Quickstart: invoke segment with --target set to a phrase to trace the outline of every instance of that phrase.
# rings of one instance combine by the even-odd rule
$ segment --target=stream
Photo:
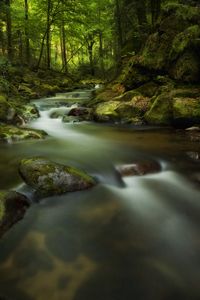
[[[13,144],[2,144],[0,151],[1,189],[9,188],[21,191],[31,196],[31,191],[23,185],[16,169],[21,158],[33,156],[43,156],[56,162],[81,168],[97,178],[99,184],[93,189],[46,198],[37,203],[33,202],[24,219],[17,223],[0,241],[0,299],[11,300],[160,300],[200,300],[200,188],[191,178],[192,174],[200,173],[200,161],[194,160],[193,156],[199,151],[199,142],[192,141],[186,134],[170,129],[99,124],[90,122],[72,123],[63,123],[61,118],[54,119],[50,118],[51,113],[57,111],[69,111],[70,107],[85,102],[90,96],[91,90],[78,90],[73,92],[58,94],[55,97],[33,101],[40,110],[40,118],[31,122],[30,127],[44,130],[50,135],[43,141],[26,141]],[[154,159],[162,165],[162,172],[150,175],[125,177],[121,179],[115,168],[117,165],[130,163],[135,159]]]

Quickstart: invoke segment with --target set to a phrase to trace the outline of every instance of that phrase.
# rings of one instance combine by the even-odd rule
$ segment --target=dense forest
[[[130,300],[200,300],[200,244],[199,240],[200,210],[200,150],[200,0],[0,0],[0,229],[0,300]]]

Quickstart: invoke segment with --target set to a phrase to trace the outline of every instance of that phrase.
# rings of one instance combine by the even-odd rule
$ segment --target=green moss
[[[150,124],[159,125],[170,125],[173,118],[172,109],[172,99],[170,94],[168,93],[162,93],[162,94],[155,98],[153,103],[150,109],[144,116],[145,120]]]
[[[172,47],[170,53],[170,59],[172,60],[176,59],[179,55],[185,51],[185,49],[190,47],[196,44],[197,42],[197,40],[200,36],[200,26],[198,25],[194,25],[189,27],[184,31],[175,36],[174,41],[173,39]]]
[[[193,98],[174,98],[173,103],[173,112],[174,118],[194,118],[199,117],[200,119],[200,97],[199,97],[195,99]]]
[[[187,51],[189,52],[185,52],[177,61],[173,66],[170,72],[174,79],[184,82],[191,82],[196,83],[194,82],[199,82],[200,76],[200,64],[198,55],[195,52],[191,51]]]
[[[6,209],[5,208],[5,198],[6,192],[2,191],[0,191],[0,223],[4,218]]]
[[[77,177],[82,179],[88,183],[94,185],[95,183],[94,179],[89,175],[83,171],[79,169],[77,169],[73,167],[65,167],[65,170],[71,174]]]
[[[112,121],[118,118],[118,112],[117,114],[116,110],[119,106],[121,102],[119,101],[110,101],[102,103],[98,104],[95,110],[95,114],[96,118],[100,121]]]
[[[6,142],[12,142],[29,139],[42,139],[47,135],[43,130],[39,130],[24,128],[20,128],[10,125],[1,124],[0,127],[0,140]]]
[[[62,194],[63,193],[85,189],[95,185],[94,179],[83,171],[70,166],[61,165],[39,157],[34,158],[26,159],[21,161],[19,168],[20,174],[26,183],[36,190],[38,194],[45,196],[48,195]]]

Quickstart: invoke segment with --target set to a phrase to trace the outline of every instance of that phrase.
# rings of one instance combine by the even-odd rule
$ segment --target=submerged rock
[[[147,160],[142,160],[131,164],[120,165],[116,167],[117,171],[119,172],[122,177],[131,176],[140,176],[148,174],[156,173],[162,170],[160,164],[155,161]]]
[[[29,202],[26,196],[14,191],[0,191],[0,236],[1,236],[15,223],[19,220],[22,219],[26,211],[29,206]]]
[[[87,189],[95,185],[96,183],[94,179],[83,171],[70,166],[62,165],[48,160],[44,158],[33,158],[23,159],[20,163],[19,168],[19,172],[21,176],[25,183],[35,189],[37,193],[42,196],[47,196],[56,195],[64,193]]]
[[[45,131],[41,130],[32,129],[26,128],[21,128],[14,126],[10,125],[0,124],[0,141],[10,143],[23,140],[32,139],[44,139],[47,134]]]

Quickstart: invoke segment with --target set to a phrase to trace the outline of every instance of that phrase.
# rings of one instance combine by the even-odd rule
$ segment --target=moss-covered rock
[[[4,95],[0,95],[0,121],[7,122],[9,119],[10,114],[12,107],[8,102],[5,96]]]
[[[22,178],[26,183],[28,185],[35,189],[39,195],[44,196],[49,196],[54,195],[81,190],[87,189],[95,185],[96,183],[94,179],[83,171],[70,166],[66,166],[55,163],[48,160],[44,158],[30,158],[21,160],[19,167],[19,172]]]
[[[133,96],[136,93],[132,93],[133,98],[129,101],[110,101],[97,105],[97,106],[94,113],[95,119],[96,120],[102,122],[116,122],[140,124],[143,120],[141,119],[145,112],[149,109],[150,103],[150,99],[141,95]],[[129,94],[124,97],[130,97],[130,92]],[[116,98],[114,99],[120,99],[118,98],[120,97]]]
[[[131,90],[136,88],[150,81],[151,79],[151,74],[145,67],[144,69],[140,62],[138,62],[138,58],[136,57],[132,57],[124,66],[122,72],[118,78],[119,79],[117,79],[119,83],[123,84],[126,90]]]
[[[170,53],[170,59],[173,60],[177,59],[187,48],[195,47],[198,46],[199,42],[200,34],[200,26],[196,24],[189,27],[187,29],[180,33],[176,35],[173,41]]]
[[[175,125],[181,125],[185,127],[191,126],[195,124],[199,124],[200,122],[200,97],[196,98],[176,98],[176,96],[173,100],[173,121]]]
[[[21,128],[14,126],[10,125],[0,124],[0,141],[2,141],[8,143],[30,139],[43,139],[48,135],[42,130],[31,129],[25,128]]]
[[[172,95],[170,93],[166,92],[167,93],[162,93],[158,96],[153,98],[152,100],[153,104],[152,103],[150,110],[145,113],[144,117],[145,121],[149,124],[156,125],[168,125],[172,123],[173,117],[172,99]]]
[[[119,115],[116,111],[116,109],[120,106],[121,102],[119,101],[109,101],[102,103],[98,104],[94,112],[94,116],[95,120],[99,121],[100,122],[111,122],[115,121],[119,119]]]
[[[169,72],[172,77],[177,80],[184,82],[192,83],[199,82],[200,78],[200,62],[199,57],[195,52],[190,50],[191,51],[187,51],[177,59],[176,63],[170,68]]]
[[[29,205],[29,202],[27,198],[23,195],[19,193],[12,191],[0,191],[0,236],[1,236],[15,223],[19,220],[22,219]]]

